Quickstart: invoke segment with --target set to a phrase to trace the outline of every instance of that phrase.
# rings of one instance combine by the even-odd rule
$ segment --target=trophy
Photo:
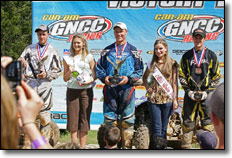
[[[122,65],[125,61],[127,57],[121,61],[117,60],[116,61],[117,66],[116,64],[115,66],[115,63],[112,62],[108,56],[106,56],[106,58],[112,65],[114,69],[114,76],[109,79],[109,80],[112,84],[117,85],[120,81],[119,70]]]
[[[198,83],[196,83],[196,82],[192,77],[190,78],[194,84],[196,88],[194,93],[194,97],[196,100],[200,100],[202,98],[201,87],[206,78],[206,75],[203,80],[202,80]]]
[[[48,56],[44,57],[41,61],[38,62],[38,68],[36,69],[33,67],[31,58],[29,53],[27,53],[25,57],[26,61],[27,59],[28,64],[31,69],[32,72],[35,79],[37,79],[37,75],[41,73],[42,73],[41,69],[44,64],[44,61],[47,60]]]
[[[44,66],[44,61],[47,60],[48,56],[48,55],[42,59],[38,62],[38,69],[34,70],[35,75],[37,75],[41,73],[43,72],[41,71],[43,64]]]

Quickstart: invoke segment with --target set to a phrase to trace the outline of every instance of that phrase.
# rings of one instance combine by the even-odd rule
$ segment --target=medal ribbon
[[[197,67],[200,67],[201,63],[205,53],[205,47],[204,47],[201,52],[200,58],[198,59],[197,57],[195,48],[193,48],[194,57]]]
[[[40,61],[42,57],[43,58],[44,55],[49,45],[48,42],[43,49],[41,53],[41,49],[39,48],[41,48],[39,44],[37,44],[37,53]]]
[[[116,43],[115,42],[115,47],[116,53],[118,60],[120,58],[118,54],[118,48]],[[122,52],[123,54],[125,47],[126,49],[127,41],[123,46],[123,48],[122,48],[120,56],[122,56]]]

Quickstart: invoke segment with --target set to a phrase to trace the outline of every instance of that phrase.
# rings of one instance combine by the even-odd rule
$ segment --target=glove
[[[202,96],[201,100],[205,100],[206,99],[208,95],[206,91],[201,91],[203,92],[199,92],[203,95]]]
[[[188,93],[188,96],[193,100],[195,100],[194,95],[195,94],[193,90],[192,92],[191,89]]]
[[[201,101],[206,99],[208,94],[207,93],[206,91],[200,91],[196,92],[192,91],[190,91],[189,90],[188,95],[192,100],[196,101]],[[197,97],[193,97],[197,94],[201,96],[202,97],[198,100],[198,99],[195,98]]]

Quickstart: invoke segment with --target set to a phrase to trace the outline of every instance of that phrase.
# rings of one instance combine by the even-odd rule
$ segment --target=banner
[[[64,56],[69,55],[69,51],[73,34],[82,33],[87,39],[89,50],[93,54],[96,61],[99,59],[101,50],[115,41],[113,30],[113,25],[118,22],[124,22],[127,26],[128,30],[127,41],[137,47],[142,57],[145,69],[147,65],[147,62],[151,60],[156,38],[165,38],[168,44],[169,52],[170,56],[179,63],[182,56],[187,50],[193,48],[192,37],[191,35],[193,30],[200,27],[207,32],[205,46],[212,50],[217,54],[220,63],[222,76],[221,83],[224,79],[224,1],[53,1],[38,1],[32,2],[32,29],[33,33],[32,38],[32,43],[38,42],[37,36],[34,31],[40,24],[44,24],[48,25],[50,32],[49,43],[59,50],[62,61]],[[58,79],[52,82],[53,90],[53,101],[54,105],[51,110],[52,114],[52,119],[58,124],[60,128],[66,128],[67,119],[66,108],[66,84],[63,80],[63,76],[60,76]],[[91,129],[97,129],[103,121],[103,100],[102,89],[103,85],[98,79],[94,90],[93,108],[91,116]],[[145,94],[146,92],[144,86],[138,86],[135,91],[136,95],[136,104],[138,105],[146,99]],[[179,103],[181,104],[183,101],[184,92],[179,83]]]

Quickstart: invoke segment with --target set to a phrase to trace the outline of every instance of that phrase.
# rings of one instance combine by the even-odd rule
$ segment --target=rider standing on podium
[[[209,93],[215,89],[218,84],[220,80],[220,69],[218,60],[216,54],[204,45],[206,34],[205,30],[200,28],[196,28],[193,32],[192,36],[194,47],[186,52],[183,56],[180,62],[179,69],[179,76],[180,82],[185,92],[184,100],[184,104],[182,112],[183,123],[182,125],[183,133],[182,144],[182,148],[188,149],[191,148],[192,139],[193,133],[196,129],[196,119],[198,115],[200,116],[201,126],[204,130],[212,131],[213,128],[212,123],[210,118],[209,107],[205,106],[205,100]]]
[[[113,43],[105,48],[97,64],[96,71],[97,76],[105,85],[103,90],[104,100],[103,106],[104,122],[107,126],[120,126],[122,135],[122,148],[132,148],[132,143],[135,115],[134,117],[135,107],[135,90],[133,84],[141,78],[143,74],[143,63],[140,54],[134,46],[127,42],[126,37],[128,32],[126,24],[119,22],[113,26],[114,31],[114,35],[117,41]],[[122,66],[118,69],[118,73],[120,77],[119,83],[112,83],[112,78],[114,75],[115,69],[113,65],[118,65]],[[120,62],[123,62],[124,59],[126,61],[121,65]]]

